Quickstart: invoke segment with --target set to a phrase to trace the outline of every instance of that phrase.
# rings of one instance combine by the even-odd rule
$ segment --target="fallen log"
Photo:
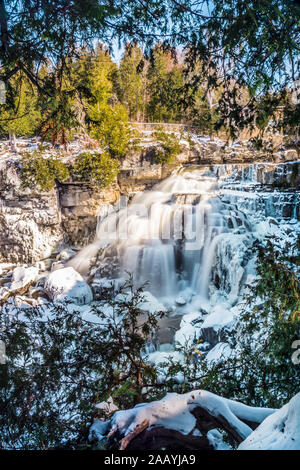
[[[268,416],[276,411],[274,409],[250,407],[241,403],[226,399],[209,392],[201,390],[197,390],[182,395],[174,393],[167,394],[162,400],[138,405],[134,409],[118,411],[108,420],[104,422],[96,419],[91,429],[91,439],[96,437],[99,441],[104,440],[108,449],[129,450],[138,450],[142,449],[151,450],[212,450],[218,448],[222,445],[222,435],[219,431],[224,431],[233,447],[237,446],[252,433],[253,429]]]

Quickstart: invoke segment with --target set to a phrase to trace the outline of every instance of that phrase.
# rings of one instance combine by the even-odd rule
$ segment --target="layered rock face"
[[[195,145],[190,146],[181,140],[181,152],[176,158],[175,162],[169,165],[162,165],[155,162],[154,146],[144,144],[141,151],[131,151],[121,163],[118,179],[109,187],[101,191],[86,184],[73,183],[59,184],[50,192],[41,192],[39,188],[25,189],[21,187],[20,170],[20,157],[8,155],[0,160],[0,262],[31,263],[47,258],[54,252],[58,251],[65,243],[80,248],[93,240],[98,218],[110,212],[122,194],[131,198],[136,192],[148,189],[171,174],[174,169],[180,165],[208,163],[216,166],[227,161],[238,162],[265,160],[271,156],[250,148],[244,141],[225,150],[220,139],[211,140],[202,136]],[[264,184],[276,184],[294,186],[299,185],[299,175],[298,166],[287,163],[256,164],[257,179]],[[271,159],[284,162],[297,157],[294,149],[275,153]],[[286,201],[285,212],[293,207],[292,201]],[[249,167],[241,166],[241,171],[250,171]]]
[[[70,183],[68,184],[58,184],[58,191],[59,197],[58,202],[61,215],[61,229],[65,236],[67,242],[75,247],[81,247],[92,241],[96,231],[97,219],[100,215],[105,215],[110,208],[120,197],[120,188],[116,182],[109,187],[102,191],[97,190],[83,184]]]
[[[81,248],[93,240],[95,233],[98,217],[105,216],[112,208],[122,194],[130,197],[138,191],[142,191],[158,182],[169,174],[184,158],[188,161],[188,154],[173,165],[162,166],[153,162],[153,151],[145,154],[141,152],[132,152],[121,163],[121,167],[118,179],[109,187],[101,191],[86,184],[71,182],[65,184],[57,183],[55,188],[49,192],[42,192],[37,188],[30,189],[22,187],[20,175],[20,157],[7,157],[0,160],[0,262],[25,263],[32,263],[47,258],[54,252],[59,251],[65,243]]]
[[[22,188],[19,174],[18,161],[9,161],[0,161],[0,262],[9,262],[18,263],[22,262],[29,263],[48,257],[62,243],[64,236],[61,226],[61,213],[59,204],[58,193],[56,188],[49,192],[45,193],[41,193],[38,189],[32,190]]]

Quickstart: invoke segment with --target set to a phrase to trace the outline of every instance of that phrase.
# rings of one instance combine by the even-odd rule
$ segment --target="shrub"
[[[0,366],[0,449],[81,449],[88,446],[87,437],[89,426],[96,411],[93,404],[112,396],[118,406],[133,407],[136,403],[144,401],[151,385],[156,382],[156,369],[149,365],[144,354],[148,340],[155,334],[158,319],[163,313],[145,313],[141,308],[145,300],[142,288],[135,290],[131,277],[114,295],[104,299],[111,308],[107,308],[102,304],[93,307],[92,311],[97,321],[85,320],[79,311],[69,311],[69,305],[48,305],[47,315],[41,308],[18,308],[13,316],[8,308],[0,308],[0,340],[6,344],[7,363]],[[156,387],[149,399],[156,398]]]
[[[73,171],[75,175],[79,180],[93,183],[102,188],[104,188],[110,185],[116,177],[118,173],[118,162],[109,156],[108,152],[98,153],[83,152],[79,155],[76,158],[75,164],[73,168]]]
[[[180,152],[180,145],[179,140],[174,133],[168,133],[164,131],[162,127],[158,127],[154,133],[155,138],[159,145],[159,146],[155,151],[155,161],[162,164],[171,163],[174,159]]]
[[[65,164],[58,159],[52,158],[45,158],[38,152],[31,154],[27,153],[23,156],[22,163],[22,185],[25,187],[34,187],[38,184],[42,191],[49,191],[55,186],[55,180],[64,181],[69,178],[69,172]]]
[[[114,106],[106,105],[101,110],[94,113],[93,117],[94,125],[91,131],[91,136],[99,140],[102,144],[109,152],[111,156],[118,158],[124,156],[129,148],[132,135],[132,132],[128,123],[128,116],[125,109],[122,105],[118,104]]]

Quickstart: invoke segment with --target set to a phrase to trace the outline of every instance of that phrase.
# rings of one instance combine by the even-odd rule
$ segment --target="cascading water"
[[[205,309],[212,316],[217,314],[217,322],[237,303],[244,285],[255,275],[255,258],[251,249],[255,239],[268,235],[279,235],[281,230],[299,230],[299,213],[299,193],[274,190],[273,182],[289,168],[267,164],[245,165],[186,166],[177,170],[168,178],[148,191],[136,194],[127,206],[127,200],[120,200],[119,208],[112,210],[107,216],[99,218],[95,242],[81,251],[71,262],[77,270],[87,272],[92,259],[92,267],[94,283],[112,280],[118,284],[126,277],[126,272],[132,273],[136,285],[148,284],[147,289],[161,302],[180,315]],[[288,232],[283,233],[286,241]]]

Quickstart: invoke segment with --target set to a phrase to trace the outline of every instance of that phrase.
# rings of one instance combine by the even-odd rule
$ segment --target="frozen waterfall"
[[[137,285],[149,282],[148,290],[159,299],[175,298],[179,295],[197,295],[204,299],[210,300],[216,293],[225,296],[233,304],[237,300],[241,287],[249,274],[253,274],[253,255],[250,250],[261,222],[277,224],[281,220],[296,218],[297,204],[295,193],[274,191],[272,186],[271,169],[274,178],[273,166],[266,164],[236,165],[195,166],[182,167],[151,190],[136,194],[128,205],[126,198],[121,198],[118,208],[113,208],[108,215],[99,218],[95,242],[83,250],[71,263],[79,270],[87,270],[90,260],[97,256],[97,277],[117,280],[126,276],[126,272],[132,272]]]

